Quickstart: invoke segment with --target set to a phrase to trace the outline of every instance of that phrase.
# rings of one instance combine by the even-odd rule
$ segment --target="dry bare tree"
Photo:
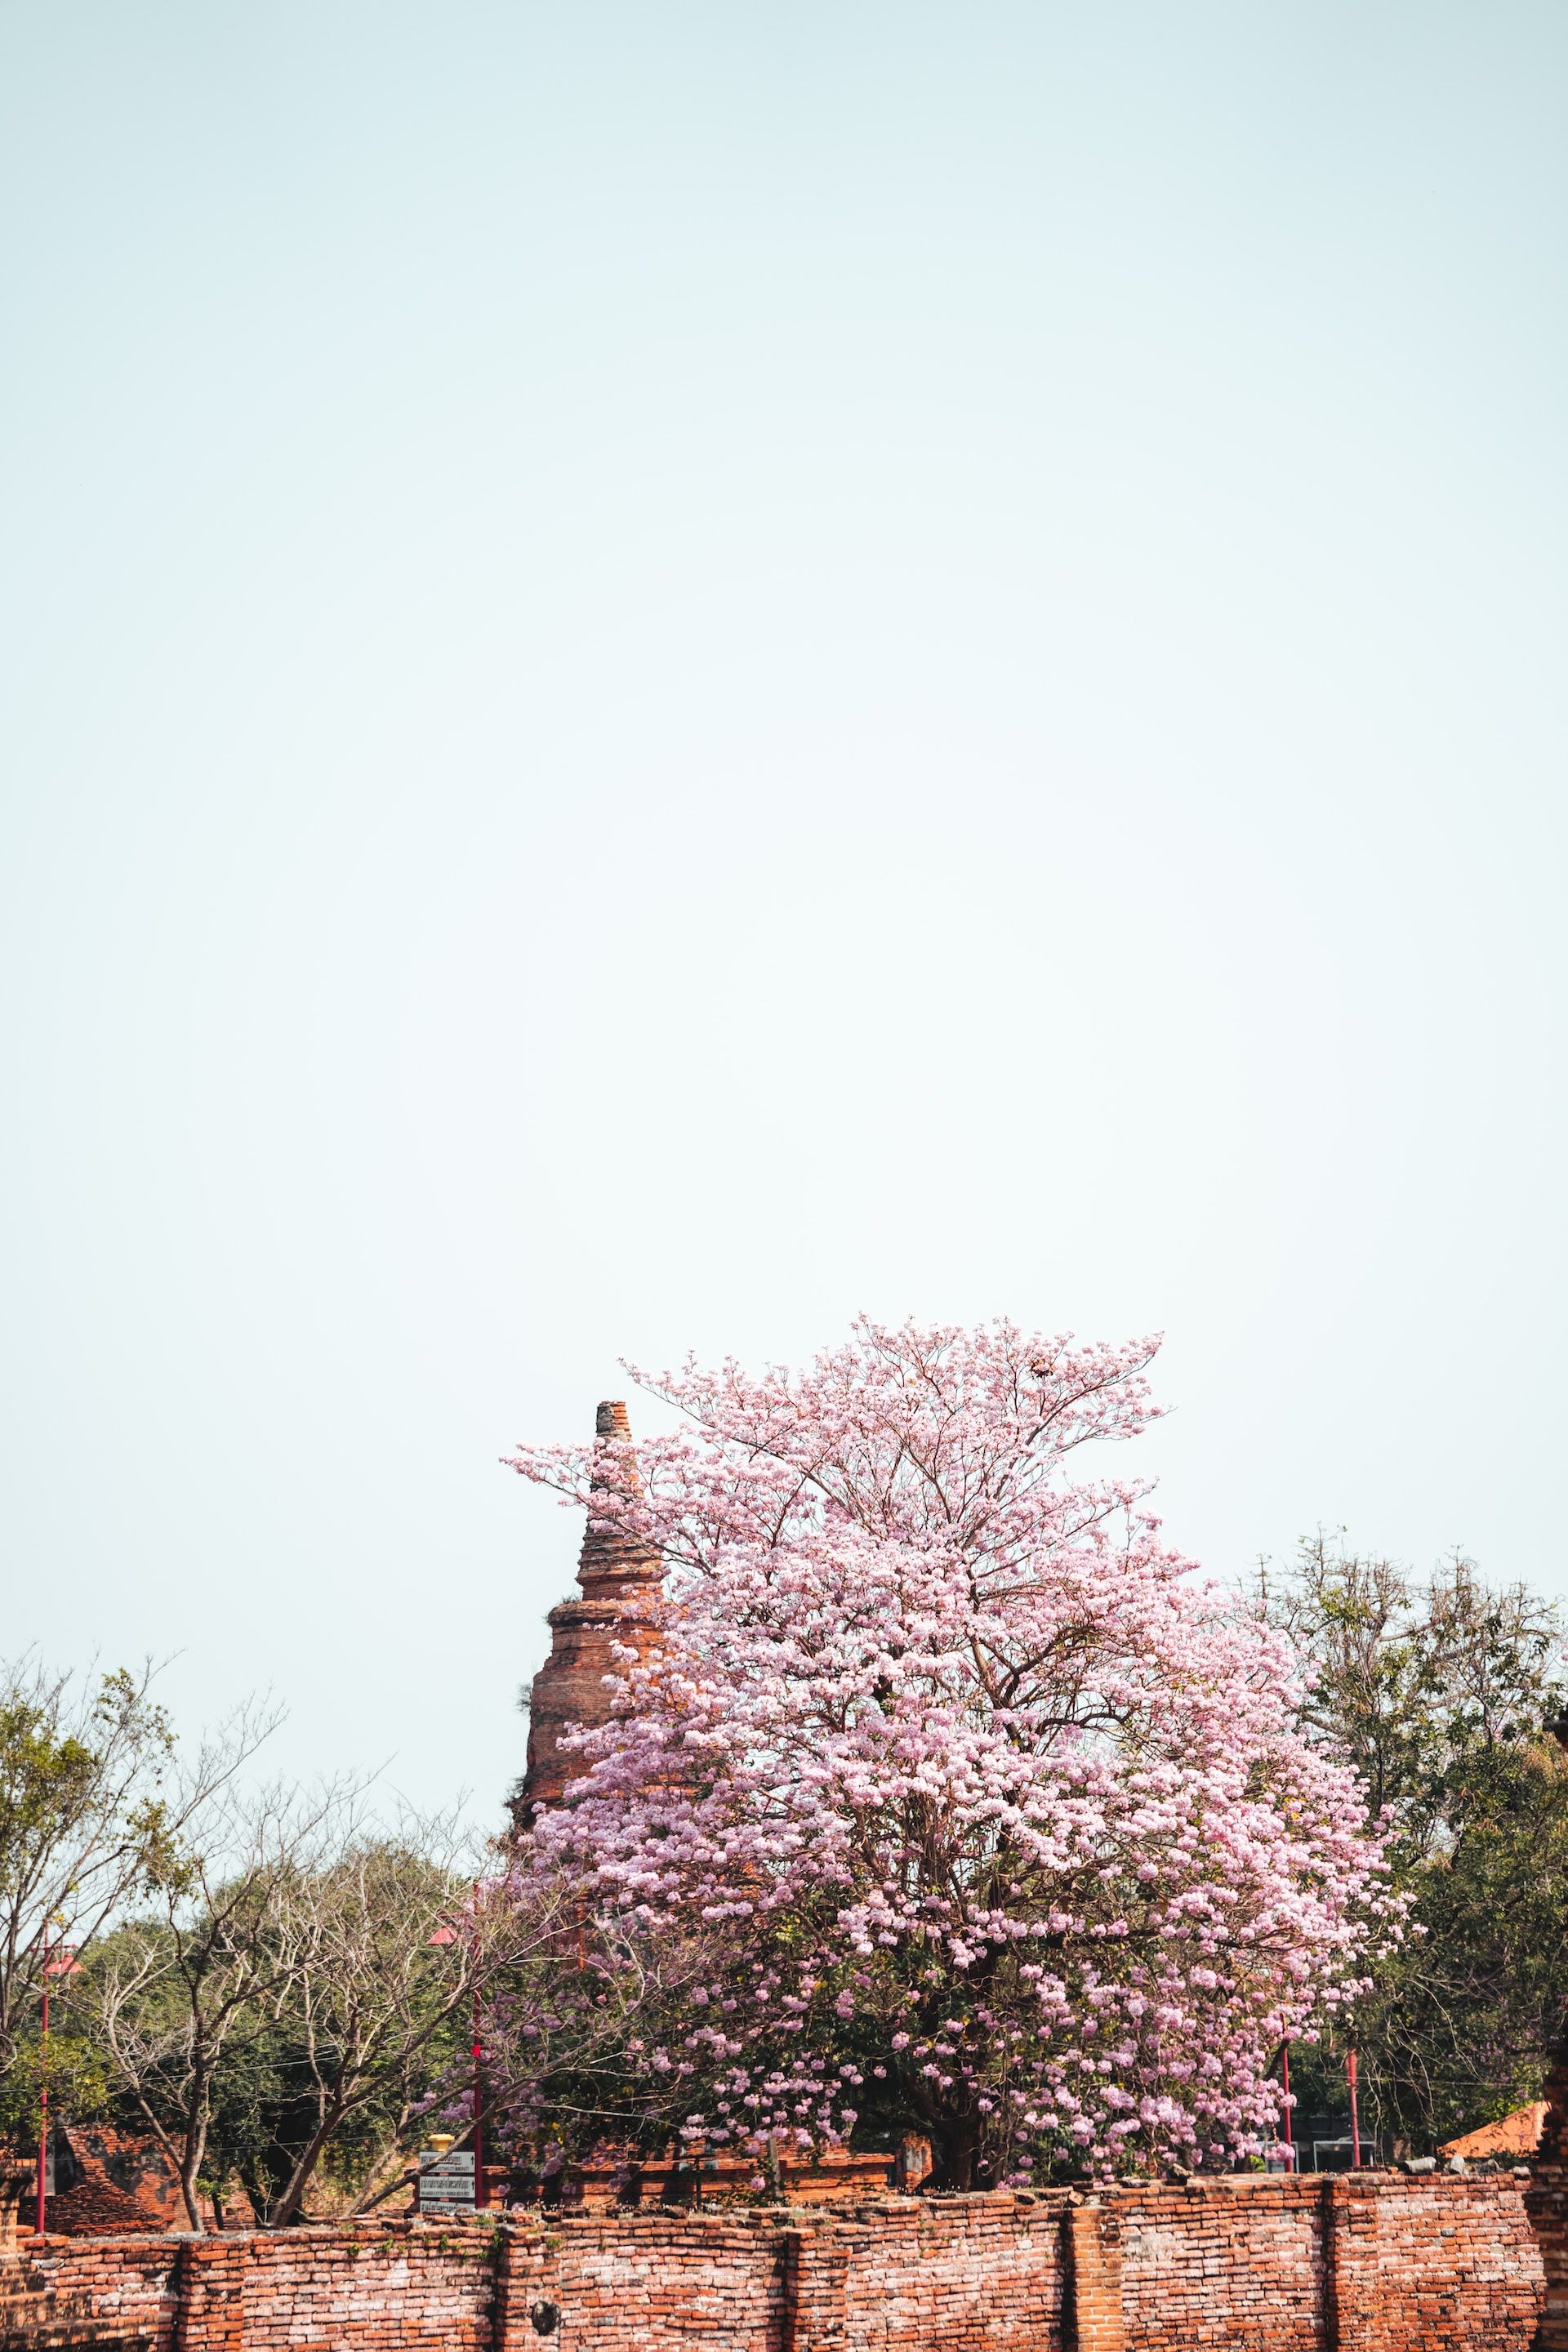
[[[336,1782],[305,1793],[281,1783],[248,1790],[236,1777],[265,1732],[253,1715],[242,1714],[203,1747],[180,1780],[180,1824],[142,1874],[147,1908],[108,1940],[76,1999],[127,2095],[177,2173],[190,2228],[204,2229],[197,2190],[213,2110],[215,2084],[230,2048],[292,1981],[297,1964],[288,1930],[294,1886],[331,1863],[343,1818],[358,1801],[359,1788]]]
[[[357,1812],[339,1820],[332,1850],[313,1872],[294,1874],[281,1896],[275,1944],[281,1972],[271,2004],[275,2022],[285,2028],[298,2054],[295,2075],[311,2116],[293,2164],[265,2214],[272,2227],[293,2221],[317,2167],[335,2138],[374,2108],[386,2119],[385,2137],[395,2147],[429,2088],[439,2048],[500,1958],[500,1949],[470,1885],[474,1857],[455,1815],[420,1816],[406,1811],[386,1831]]]

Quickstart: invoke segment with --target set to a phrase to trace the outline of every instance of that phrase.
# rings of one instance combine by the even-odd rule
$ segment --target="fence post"
[[[246,2273],[251,2264],[251,2241],[189,2237],[181,2246],[174,2274],[175,2306],[174,2338],[176,2352],[243,2352],[245,2327]]]
[[[778,2339],[780,2352],[796,2352],[798,2336],[802,2232],[798,2225],[781,2229],[778,2239],[779,2322]]]
[[[790,2227],[781,2231],[780,2263],[781,2302],[780,2352],[841,2352],[847,2333],[848,2250],[828,2222]]]
[[[1063,2340],[1069,2352],[1126,2352],[1126,2333],[1122,2302],[1121,2235],[1118,2217],[1095,2199],[1069,2203],[1065,2212]]]
[[[1340,2352],[1341,2336],[1339,2286],[1339,2208],[1342,2202],[1335,2176],[1324,2174],[1319,2193],[1321,2292],[1321,2331],[1324,2352]]]

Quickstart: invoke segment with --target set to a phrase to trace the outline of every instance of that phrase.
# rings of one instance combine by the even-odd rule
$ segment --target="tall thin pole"
[[[1347,2053],[1346,2069],[1349,2090],[1352,2133],[1352,2168],[1361,2168],[1361,2147],[1359,2130],[1357,2098],[1357,2053],[1352,2047]]]
[[[41,2023],[39,2105],[39,2139],[37,2171],[36,2231],[40,2238],[46,2234],[47,2212],[47,2158],[48,2141],[47,2057],[49,2021],[49,1975],[47,1927],[44,1930]]]
[[[1289,2041],[1282,2045],[1282,2086],[1284,2094],[1283,2117],[1284,2141],[1288,2156],[1288,2169],[1293,2173],[1297,2169],[1292,2132],[1289,2055]]]
[[[473,2144],[475,2176],[475,2203],[477,2209],[484,2207],[487,2201],[484,2166],[480,2021],[480,2000],[477,1976],[473,1991],[472,2056],[473,2076]]]
[[[487,2200],[484,2164],[484,2141],[482,2114],[482,2065],[479,1969],[480,1956],[479,1884],[476,1879],[473,1888],[473,1906],[470,1913],[471,1953],[474,1976],[472,1993],[472,2050],[473,2148],[475,2173],[475,2210],[485,2207]]]

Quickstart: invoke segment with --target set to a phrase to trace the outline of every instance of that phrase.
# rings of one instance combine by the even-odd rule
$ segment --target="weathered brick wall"
[[[1267,2342],[1272,2352],[1316,2352],[1323,2343],[1322,2181],[1272,2177],[1122,2190],[1110,2202],[1119,2231],[1126,2352],[1178,2343],[1197,2352],[1212,2346],[1249,2348]],[[1214,2291],[1223,2279],[1223,2297]]]
[[[1392,2343],[1416,2352],[1470,2343],[1527,2351],[1535,2336],[1542,2302],[1543,2265],[1526,2212],[1522,2183],[1428,2178],[1388,2182],[1389,2194],[1363,2185],[1364,2177],[1340,2176],[1330,2183],[1327,2203],[1338,2326],[1337,2352],[1374,2352]]]
[[[163,2236],[84,2241],[65,2237],[37,2241],[23,2236],[13,2258],[0,2263],[0,2343],[47,2346],[87,2339],[146,2346],[153,2352],[170,2352],[174,2343],[178,2313],[178,2275],[184,2250],[179,2241]]]
[[[1542,2251],[1547,2273],[1543,2314],[1537,2341],[1539,2352],[1568,2352],[1568,2170],[1557,2163],[1538,2166],[1527,2200],[1533,2230]]]
[[[847,2351],[916,2352],[938,2345],[960,2352],[1040,2352],[1061,2342],[1063,2292],[1062,2214],[1067,2200],[1060,2195],[1034,2200],[984,2197],[936,2200],[890,2200],[820,2228],[811,2242],[811,2273],[842,2267],[842,2339]]]
[[[554,2305],[563,2315],[563,2336],[571,2352],[684,2352],[698,2341],[721,2352],[777,2352],[788,2334],[784,2315],[796,2284],[789,2230],[781,2231],[777,2215],[689,2216],[657,2211],[567,2220],[553,2228],[532,2221],[510,2227],[500,2253],[501,2292],[497,2352],[550,2352],[530,2318],[536,2305]]]
[[[178,2352],[268,2352],[289,2346],[450,2347],[450,2352],[489,2352],[497,2278],[496,2231],[465,2224],[415,2229],[403,2225],[209,2239],[190,2243],[184,2277]]]
[[[1551,2052],[1545,2088],[1547,2109],[1528,2203],[1536,2237],[1542,2248],[1546,2270],[1545,2306],[1538,2339],[1539,2352],[1568,2352],[1568,2046],[1559,2046]]]
[[[936,2345],[950,2352],[1060,2352],[1063,2278],[1061,2225],[1065,2197],[1035,2199],[982,2197],[931,2202],[889,2199],[846,2215],[803,2209],[725,2216],[659,2214],[567,2220],[555,2229],[513,2225],[504,2258],[500,2343],[506,2352],[540,2352],[530,2314],[539,2303],[557,2305],[574,2352],[689,2352],[695,2340],[731,2352],[920,2352]]]
[[[1517,2180],[1367,2176],[1130,2187],[1088,2200],[1061,2194],[876,2200],[851,2210],[669,2211],[355,2224],[201,2240],[21,2240],[0,2269],[0,2345],[26,2352],[99,2344],[175,2352],[1530,2352],[1542,2300],[1542,2260]]]
[[[1120,2190],[1103,2208],[1119,2241],[1126,2352],[1268,2347],[1270,2352],[1433,2352],[1471,2345],[1529,2352],[1542,2302],[1542,2266],[1520,2182],[1369,2175],[1221,2179],[1172,2188]]]

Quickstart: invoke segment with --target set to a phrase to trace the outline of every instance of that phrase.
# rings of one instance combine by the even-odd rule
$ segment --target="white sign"
[[[475,2168],[472,2149],[439,2151],[426,2148],[419,2153],[418,2209],[421,2213],[468,2212],[475,2210]]]

